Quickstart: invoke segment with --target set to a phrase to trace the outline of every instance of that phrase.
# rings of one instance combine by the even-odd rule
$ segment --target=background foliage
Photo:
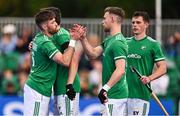
[[[110,6],[118,6],[123,8],[126,12],[126,18],[130,18],[132,14],[135,10],[143,10],[147,11],[150,15],[151,19],[155,17],[155,0],[0,0],[0,16],[4,16],[23,17],[31,17],[35,15],[35,14],[39,9],[40,8],[44,7],[53,6],[59,7],[62,11],[63,17],[70,17],[91,18],[98,18],[102,17],[103,11],[105,7]],[[162,17],[165,18],[180,18],[180,13],[178,8],[179,2],[179,0],[162,0]]]

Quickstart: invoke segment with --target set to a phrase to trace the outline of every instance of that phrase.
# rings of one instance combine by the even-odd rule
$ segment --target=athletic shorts
[[[24,90],[24,116],[48,116],[49,114],[49,107],[50,97],[44,96],[33,89],[26,84],[25,83]]]
[[[128,98],[128,102],[127,107],[128,111],[128,115],[144,115],[142,116],[146,115],[147,116],[149,112],[149,108],[150,106],[149,102],[141,99],[132,98],[134,99],[130,98]]]
[[[104,105],[105,104],[101,105],[100,113],[103,115],[101,116],[108,116],[108,114],[111,116],[126,116],[127,114],[127,99],[108,99],[108,102]]]
[[[78,116],[79,114],[79,93],[76,93],[75,99],[72,101],[68,98],[66,94],[55,96],[54,97],[54,115],[59,116]]]

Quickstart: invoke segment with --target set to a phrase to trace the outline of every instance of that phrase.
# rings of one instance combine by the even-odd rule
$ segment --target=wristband
[[[110,88],[106,83],[102,88],[108,92],[108,91]]]
[[[71,39],[69,43],[69,46],[74,47],[75,47],[76,41],[76,40]]]

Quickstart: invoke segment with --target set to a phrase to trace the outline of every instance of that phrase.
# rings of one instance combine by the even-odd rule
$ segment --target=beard
[[[110,29],[105,27],[104,28],[104,32],[110,32]]]
[[[49,30],[49,33],[53,35],[54,34],[58,32],[58,29],[53,29],[55,30]]]

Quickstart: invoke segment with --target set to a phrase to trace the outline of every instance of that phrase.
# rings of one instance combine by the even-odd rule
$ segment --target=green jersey
[[[130,66],[136,67],[138,71],[143,75],[148,76],[152,74],[153,66],[154,68],[154,63],[163,60],[165,60],[165,58],[163,54],[159,43],[148,36],[146,36],[146,37],[140,40],[137,40],[133,37],[128,40],[127,41],[129,49],[128,50],[128,54],[127,61],[128,65],[127,70],[127,79],[129,91],[129,98],[137,98],[149,101],[150,97],[150,93],[143,83],[139,80],[137,75],[133,72],[131,71]]]
[[[110,36],[105,39],[102,44],[103,52],[103,61],[102,68],[103,66],[102,75],[102,81],[103,85],[107,83],[109,80],[112,74],[115,70],[116,69],[115,62],[116,60],[120,59],[124,59],[126,60],[128,49],[128,47],[126,41],[124,37],[120,32],[119,34],[113,35],[115,36]],[[127,98],[128,96],[128,86],[126,80],[126,75],[124,74],[121,78],[108,92],[108,98],[115,99]]]
[[[58,64],[57,71],[57,75],[56,80],[54,86],[54,94],[57,95],[65,94],[66,92],[66,86],[68,78],[68,76],[69,68],[62,65]],[[57,34],[54,35],[52,41],[53,39],[53,42],[59,50],[60,51],[63,53],[64,51],[68,46],[70,39],[70,35],[68,31],[63,28],[60,28],[60,29]],[[77,73],[74,81],[73,86],[76,92],[80,92],[80,82],[78,74]]]
[[[55,81],[56,77],[57,68],[57,64],[52,60],[53,56],[58,52],[58,50],[49,38],[41,33],[38,33],[35,37],[33,41],[32,56],[32,65],[30,74],[28,79],[26,82],[26,84],[30,86],[30,87],[38,92],[43,95],[46,96],[50,97],[51,95],[52,87]]]

